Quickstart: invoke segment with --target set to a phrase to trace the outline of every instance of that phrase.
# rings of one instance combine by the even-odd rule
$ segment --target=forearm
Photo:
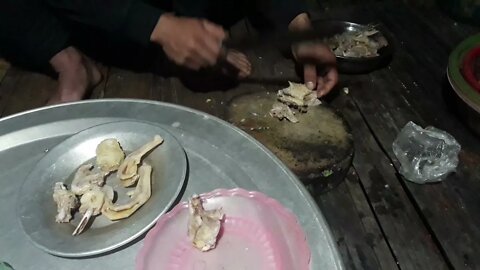
[[[164,13],[158,19],[156,24],[150,34],[150,41],[152,42],[160,45],[164,43],[165,38],[167,38],[167,32],[171,30],[171,29],[175,27],[174,16],[173,14],[169,13]]]

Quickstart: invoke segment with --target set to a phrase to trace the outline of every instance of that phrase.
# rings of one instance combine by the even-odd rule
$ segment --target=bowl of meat
[[[187,159],[183,148],[176,138],[160,126],[145,122],[135,121],[116,121],[92,127],[75,134],[46,152],[45,156],[39,161],[24,182],[19,193],[17,204],[18,218],[25,234],[35,246],[46,252],[56,256],[73,258],[88,257],[112,251],[128,244],[144,234],[176,201],[177,197],[181,195],[187,176]]]
[[[321,37],[324,43],[330,47],[336,56],[338,68],[341,73],[353,74],[368,73],[387,65],[393,56],[394,48],[393,38],[383,25],[379,24],[369,24],[367,25],[344,21],[334,20],[320,20],[312,22],[315,30]]]

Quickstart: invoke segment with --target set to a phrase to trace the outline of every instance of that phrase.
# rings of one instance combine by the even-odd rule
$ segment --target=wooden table
[[[435,10],[416,10],[403,5],[377,4],[349,8],[324,14],[317,12],[313,16],[342,18],[359,22],[383,22],[396,38],[397,51],[391,64],[387,67],[367,75],[350,76],[342,75],[337,91],[328,97],[328,102],[341,112],[352,128],[355,144],[355,155],[352,168],[345,181],[340,186],[325,194],[315,196],[334,234],[347,269],[480,269],[480,139],[471,133],[450,111],[442,91],[445,87],[445,71],[449,53],[457,43],[478,29],[454,22]],[[107,77],[93,92],[91,98],[136,98],[160,100],[189,106],[225,118],[226,105],[232,98],[246,92],[276,90],[279,86],[250,83],[238,86],[228,91],[194,92],[185,88],[176,78],[164,78],[148,72],[139,73],[112,67],[102,67]],[[404,181],[398,174],[399,165],[392,151],[392,143],[399,131],[409,120],[423,126],[432,125],[449,132],[461,143],[460,163],[457,172],[441,183],[428,185],[419,185]],[[46,76],[17,69],[0,62],[0,111],[3,116],[42,106],[50,93],[55,89],[55,82]],[[264,76],[282,78],[295,78],[294,68],[290,61],[283,58],[273,49],[248,52],[254,67],[254,76]],[[349,87],[349,95],[340,90],[344,87]]]

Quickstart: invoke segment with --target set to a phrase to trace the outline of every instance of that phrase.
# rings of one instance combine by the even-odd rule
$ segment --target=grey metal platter
[[[186,151],[189,167],[187,183],[182,200],[186,199],[193,194],[207,192],[219,188],[241,188],[260,191],[277,200],[295,213],[307,236],[312,253],[311,269],[344,269],[343,265],[327,224],[316,203],[295,176],[266,148],[244,132],[222,120],[198,111],[175,105],[159,102],[139,100],[93,100],[42,108],[0,119],[0,181],[2,185],[0,192],[0,259],[9,263],[15,268],[25,270],[32,269],[134,269],[135,258],[142,244],[142,237],[119,249],[103,255],[79,259],[72,259],[53,256],[35,247],[23,232],[19,223],[13,205],[24,180],[35,165],[45,154],[45,150],[49,149],[79,131],[99,124],[122,120],[140,120],[162,125],[178,139]]]
[[[180,194],[186,179],[187,167],[186,155],[181,145],[173,135],[157,125],[135,121],[120,121],[99,125],[86,129],[70,137],[54,147],[38,162],[21,187],[17,201],[17,213],[24,230],[34,244],[45,251],[58,256],[71,257],[82,257],[100,254],[122,246],[140,236],[152,226],[160,216],[170,208]],[[61,181],[69,188],[76,170],[82,165],[87,164],[95,165],[96,148],[99,143],[108,138],[114,138],[119,141],[123,149],[127,154],[137,149],[153,139],[155,135],[160,135],[164,140],[162,144],[154,149],[144,157],[143,161],[152,166],[152,194],[149,200],[135,213],[131,217],[117,221],[111,221],[101,215],[93,219],[91,226],[78,236],[72,236],[72,232],[79,223],[82,215],[78,213],[74,215],[74,219],[69,223],[55,223],[56,207],[52,197],[54,184]],[[115,173],[111,173],[106,179],[106,184],[112,187],[117,192],[117,203],[126,203],[129,199],[126,193],[135,188],[123,188]]]

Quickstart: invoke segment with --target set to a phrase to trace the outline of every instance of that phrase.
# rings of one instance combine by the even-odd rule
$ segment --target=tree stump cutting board
[[[324,105],[309,108],[308,112],[304,114],[297,114],[300,123],[292,123],[285,120],[281,121],[270,116],[269,112],[276,99],[276,92],[260,92],[243,95],[235,98],[228,104],[228,120],[235,125],[251,135],[263,144],[271,151],[294,172],[311,192],[324,192],[334,187],[342,181],[351,165],[353,154],[353,141],[348,126],[344,120],[330,108]]]

